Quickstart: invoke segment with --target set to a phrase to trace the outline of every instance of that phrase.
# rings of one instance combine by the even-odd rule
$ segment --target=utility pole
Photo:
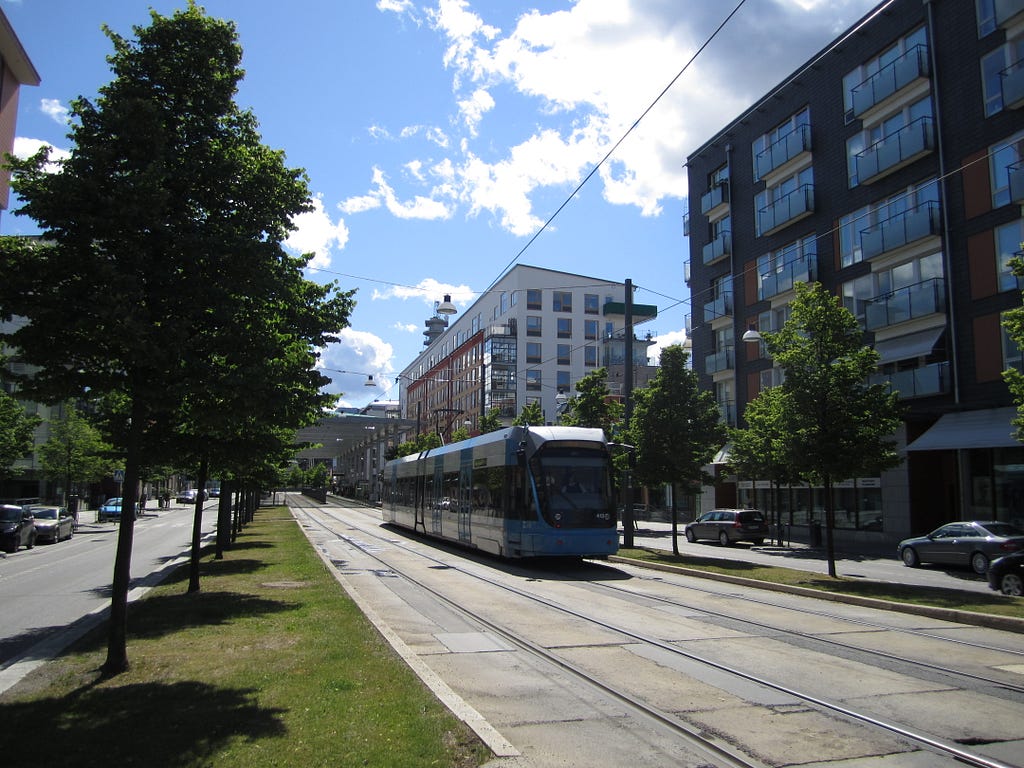
[[[625,317],[624,340],[625,347],[624,352],[624,432],[628,434],[632,415],[633,365],[633,321],[632,317],[633,301],[632,280],[627,278],[625,282],[624,313]],[[623,530],[623,547],[634,548],[633,490],[633,470],[635,466],[635,454],[631,449],[628,454],[629,468],[626,473],[624,493]]]

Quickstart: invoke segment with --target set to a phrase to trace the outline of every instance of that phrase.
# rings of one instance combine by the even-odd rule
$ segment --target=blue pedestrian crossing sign
[[[115,482],[119,483],[123,483],[124,479],[124,470],[120,469],[116,469],[113,473],[113,478]]]

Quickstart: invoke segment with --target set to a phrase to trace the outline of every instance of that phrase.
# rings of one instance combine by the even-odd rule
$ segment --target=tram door
[[[472,533],[471,528],[472,500],[472,449],[461,451],[458,492],[458,535],[459,541],[470,542]]]
[[[427,496],[431,511],[431,534],[442,535],[442,508],[445,502],[443,498],[444,488],[444,477],[443,456],[438,456],[431,459],[434,463],[432,482],[428,481],[432,487]]]

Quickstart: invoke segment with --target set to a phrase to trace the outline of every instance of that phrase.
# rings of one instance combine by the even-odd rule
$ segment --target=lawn
[[[303,766],[355,767],[476,766],[489,758],[489,752],[467,727],[451,715],[397,656],[336,583],[286,508],[263,508],[221,561],[206,552],[201,565],[201,592],[189,594],[187,567],[129,608],[128,672],[105,680],[98,674],[106,653],[106,626],[84,638],[59,658],[41,667],[0,697],[0,719],[4,730],[3,766],[143,766],[147,768]]]

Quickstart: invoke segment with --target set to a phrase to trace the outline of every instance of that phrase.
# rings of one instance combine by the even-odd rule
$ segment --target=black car
[[[988,574],[989,587],[994,590],[1000,591],[1004,594],[1014,596],[1024,596],[1024,551],[1019,551],[993,560],[989,565]]]
[[[29,549],[34,547],[37,536],[33,515],[30,510],[20,505],[0,505],[0,544],[7,553],[14,553],[23,545]]]
[[[701,515],[685,527],[685,536],[689,542],[695,542],[701,539],[717,540],[723,547],[739,541],[747,541],[760,546],[769,535],[769,527],[762,512],[755,509],[715,509]]]

